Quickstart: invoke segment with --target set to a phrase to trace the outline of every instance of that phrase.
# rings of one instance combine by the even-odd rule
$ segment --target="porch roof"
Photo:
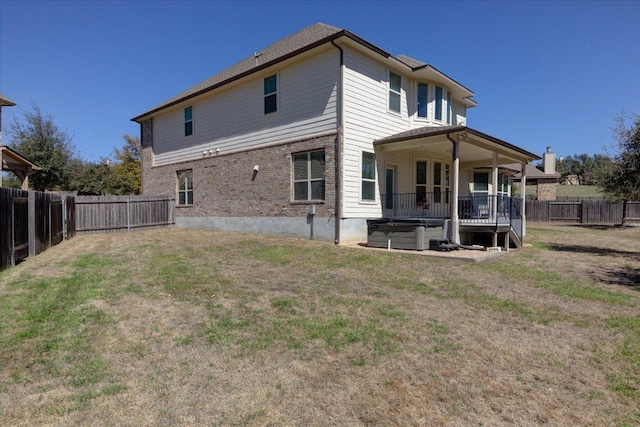
[[[1,93],[0,94],[0,106],[15,106],[16,104],[7,98]]]
[[[516,162],[521,163],[541,159],[539,156],[512,144],[466,126],[445,126],[443,127],[421,127],[376,140],[373,146],[385,152],[404,150],[423,150],[443,156],[451,155],[453,140],[460,141],[460,155],[461,167],[490,167],[493,162],[493,154],[498,153],[498,165],[504,165]]]
[[[0,146],[0,162],[3,171],[20,172],[28,172],[41,170],[41,168],[7,146]]]

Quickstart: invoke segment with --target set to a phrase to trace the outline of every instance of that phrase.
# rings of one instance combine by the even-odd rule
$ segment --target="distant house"
[[[394,56],[349,31],[318,23],[295,33],[132,119],[142,126],[142,193],[173,193],[176,197],[176,226],[303,236],[344,244],[367,240],[367,218],[440,218],[445,224],[443,233],[454,241],[473,243],[475,239],[491,236],[494,246],[509,239],[519,244],[525,233],[524,203],[511,197],[512,170],[503,166],[515,163],[523,165],[540,157],[522,148],[467,126],[466,110],[476,106],[472,91],[431,65],[402,55]]]
[[[555,153],[551,152],[551,147],[547,147],[547,151],[542,155],[542,163],[539,167],[532,164],[527,164],[525,171],[526,185],[536,185],[536,194],[535,196],[537,200],[556,200],[557,192],[557,186],[560,181],[561,174],[555,170]],[[522,183],[522,164],[514,164],[505,166],[516,172],[512,180],[517,183]]]
[[[22,189],[28,189],[29,183],[28,177],[32,173],[42,169],[34,164],[18,153],[6,146],[2,145],[2,107],[6,107],[15,106],[16,104],[6,98],[4,95],[0,94],[0,160],[1,170],[12,172],[21,182]],[[2,174],[0,174],[0,187],[2,187]]]

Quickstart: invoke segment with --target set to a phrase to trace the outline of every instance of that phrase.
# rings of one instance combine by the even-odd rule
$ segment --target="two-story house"
[[[446,221],[445,234],[453,240],[471,243],[478,237],[491,236],[494,247],[510,238],[519,244],[524,234],[524,203],[511,198],[510,170],[500,166],[515,163],[524,164],[539,157],[521,148],[466,126],[466,108],[476,107],[472,91],[430,65],[405,56],[394,56],[347,30],[317,23],[272,45],[132,119],[142,126],[142,193],[173,193],[176,197],[176,226],[311,237],[343,244],[367,239],[367,218],[440,218]]]

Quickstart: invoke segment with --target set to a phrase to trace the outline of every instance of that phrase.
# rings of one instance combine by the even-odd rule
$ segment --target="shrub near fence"
[[[98,233],[127,231],[144,227],[165,227],[173,224],[173,210],[174,200],[171,196],[163,195],[142,195],[140,196],[76,196],[75,201],[76,214],[75,218],[76,222],[75,226],[78,233]]]
[[[601,200],[594,199],[571,202],[565,201],[547,201],[527,200],[525,208],[526,216],[528,222],[568,222],[590,224],[621,224],[623,216],[623,206],[622,202],[615,202],[607,200]],[[626,217],[628,221],[640,221],[640,202],[627,202],[627,213]]]

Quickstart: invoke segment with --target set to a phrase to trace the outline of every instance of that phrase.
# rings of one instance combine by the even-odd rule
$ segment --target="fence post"
[[[52,247],[52,207],[53,203],[51,198],[44,198],[47,202],[48,208],[48,245],[47,249]]]
[[[130,197],[126,199],[127,213],[127,232],[130,232],[131,225],[130,222],[130,217],[131,215],[130,210],[131,206],[130,201]]]
[[[62,211],[61,215],[62,217],[62,224],[63,240],[67,240],[67,209],[66,211],[67,204],[67,200],[66,196],[63,196],[61,205]]]
[[[29,256],[36,256],[36,221],[35,192],[29,190],[28,195],[28,236]]]

